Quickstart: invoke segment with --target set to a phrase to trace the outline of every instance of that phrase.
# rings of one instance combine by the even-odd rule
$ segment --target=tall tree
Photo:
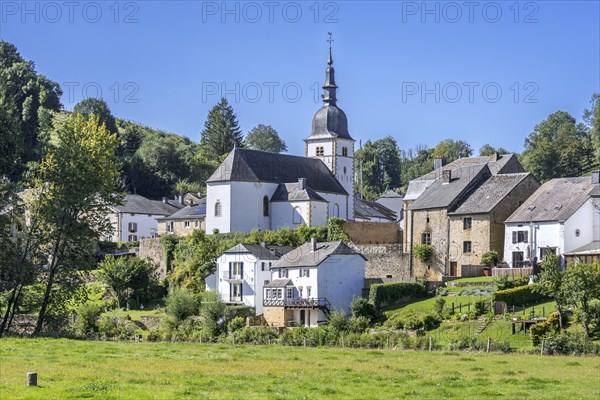
[[[0,98],[0,180],[3,176],[7,176],[13,169],[17,162],[17,158],[19,154],[19,148],[18,146],[16,126],[13,119],[9,116],[2,104],[2,100]]]
[[[79,271],[92,257],[97,240],[112,229],[107,217],[111,206],[119,204],[122,200],[122,195],[118,191],[120,187],[120,173],[116,153],[119,143],[115,134],[110,134],[104,125],[100,126],[98,117],[91,115],[87,118],[79,113],[70,118],[67,124],[56,127],[56,144],[52,146],[40,165],[29,207],[40,210],[41,225],[46,235],[44,249],[46,257],[45,272],[43,276],[44,294],[35,330],[36,334],[42,330],[48,314],[53,315],[63,311],[66,301],[79,292],[81,282]]]
[[[396,141],[390,136],[374,141],[367,141],[361,150],[357,151],[355,156],[356,170],[360,171],[360,162],[362,158],[363,182],[364,188],[363,192],[366,198],[375,198],[389,190],[393,190],[401,186],[401,166],[400,151]]]
[[[401,160],[402,160],[401,170],[402,174],[402,182],[404,189],[410,181],[432,171],[434,167],[433,157],[432,155],[434,150],[423,145],[419,145],[414,148],[402,152]]]
[[[563,312],[567,304],[567,293],[563,286],[565,271],[560,264],[560,258],[555,255],[550,255],[548,259],[541,264],[541,271],[538,277],[538,283],[534,288],[534,290],[551,298],[555,301],[556,307],[559,314],[559,324],[561,331],[563,328]]]
[[[206,154],[215,159],[230,152],[236,146],[243,147],[243,137],[234,111],[225,98],[222,98],[220,102],[211,109],[205,122],[204,129],[201,134],[201,145],[206,149]]]
[[[279,153],[287,151],[287,146],[285,143],[280,137],[275,129],[268,125],[259,124],[248,133],[245,139],[247,146],[252,149],[266,151],[275,153]]]
[[[600,93],[594,93],[590,101],[592,108],[584,110],[583,119],[589,130],[589,134],[591,150],[593,154],[592,168],[596,169],[600,167]]]
[[[16,126],[15,133],[20,162],[15,167],[13,173],[17,178],[25,171],[25,164],[31,161],[38,161],[42,155],[42,150],[45,141],[44,136],[51,130],[52,111],[59,111],[62,107],[60,100],[62,91],[59,85],[36,72],[34,63],[23,59],[14,45],[5,41],[0,41],[0,103]]]
[[[87,98],[76,104],[72,112],[82,114],[87,116],[94,113],[99,119],[99,124],[105,124],[107,129],[111,133],[117,133],[118,131],[116,121],[107,104],[103,99],[93,98]]]
[[[589,171],[590,149],[589,133],[584,124],[577,124],[575,118],[563,111],[559,111],[552,114],[545,120],[535,126],[534,130],[525,140],[525,150],[523,154],[523,163],[526,169],[533,173],[536,177],[542,181],[560,177],[573,177],[580,176]]]
[[[496,148],[492,146],[489,144],[485,144],[480,148],[479,152],[479,156],[489,156],[495,153],[502,154],[507,154],[510,152],[509,151],[501,147]]]
[[[563,289],[566,293],[568,304],[578,309],[580,321],[588,337],[590,337],[591,333],[589,323],[592,318],[592,300],[600,300],[600,263],[597,262],[593,264],[579,263],[568,268],[564,278]]]
[[[457,159],[462,158],[469,157],[474,153],[470,145],[464,141],[460,140],[446,139],[437,144],[433,151],[433,157],[441,157],[446,158],[447,162],[451,162]]]

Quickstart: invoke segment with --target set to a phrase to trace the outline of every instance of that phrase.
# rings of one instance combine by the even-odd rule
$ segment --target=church
[[[284,227],[295,228],[302,224],[311,227],[324,226],[332,216],[354,221],[354,141],[348,131],[348,123],[346,115],[337,105],[335,76],[330,45],[323,95],[323,105],[313,116],[311,134],[305,140],[305,157],[238,148],[234,148],[207,181],[206,218],[206,231],[211,234],[215,229],[222,233],[235,232],[248,232],[252,230],[273,230]]]

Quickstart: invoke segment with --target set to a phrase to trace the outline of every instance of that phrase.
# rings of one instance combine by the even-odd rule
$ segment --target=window
[[[174,222],[172,221],[168,221],[166,225],[167,225],[167,232],[173,232],[174,230]]]
[[[288,299],[293,298],[293,288],[287,288],[287,291],[286,296]]]
[[[300,286],[298,289],[299,291],[299,297],[302,298],[303,296],[303,287]]]
[[[549,256],[552,255],[556,255],[556,252],[557,248],[555,247],[546,247],[540,249],[540,258],[542,261],[546,261]]]
[[[343,168],[343,173],[346,174],[347,173],[347,169],[345,165]]]
[[[293,211],[292,220],[293,224],[300,224],[302,221],[301,215],[301,211],[300,207],[294,207]]]
[[[231,279],[238,277],[241,278],[243,274],[243,262],[230,262],[229,265],[229,274]]]
[[[528,231],[513,231],[512,234],[512,243],[527,243],[528,241]]]
[[[333,206],[333,216],[337,218],[339,218],[339,206],[336,202]]]
[[[307,298],[310,298],[311,296],[311,287],[309,286],[305,289],[307,289]]]
[[[221,215],[222,210],[221,209],[221,204],[220,200],[217,200],[214,207],[214,214],[216,217],[220,217]]]
[[[279,288],[277,289],[273,289],[276,294],[276,299],[283,299],[283,289]]]
[[[324,147],[320,146],[316,147],[316,156],[324,156]]]
[[[386,279],[392,279],[392,275],[386,275]]]
[[[310,269],[306,268],[307,269],[300,269],[299,272],[299,276],[302,277],[309,277],[310,275]]]
[[[190,222],[191,221],[187,220],[185,221],[184,222],[184,228],[189,228],[190,226]]]
[[[512,252],[512,267],[515,268],[519,268],[523,266],[524,262],[524,253],[521,251],[517,252]]]
[[[431,234],[428,232],[426,232],[422,234],[421,243],[424,244],[428,245],[431,244]]]
[[[471,253],[472,251],[472,242],[470,241],[464,241],[463,244],[463,253]]]
[[[576,237],[579,237],[581,233],[580,229],[576,229],[575,232]]]
[[[265,298],[268,299],[266,300],[271,299],[271,289],[266,289],[265,296]]]
[[[200,227],[200,221],[198,220],[195,221],[195,226],[196,228]]]
[[[138,239],[137,235],[129,235],[128,237],[128,241],[131,242],[137,241]]]
[[[267,267],[267,263],[265,262],[261,262],[261,271],[268,271]]]
[[[137,223],[135,222],[129,222],[128,224],[128,228],[129,232],[137,232]]]
[[[267,196],[264,196],[263,199],[263,216],[268,217],[269,215],[269,200]]]
[[[241,301],[242,295],[242,284],[240,283],[233,283],[231,284],[230,285],[230,301]]]
[[[470,217],[465,217],[463,220],[463,229],[466,230],[470,230],[472,226],[472,218]]]
[[[286,269],[279,269],[278,272],[278,278],[288,278],[288,270]]]
[[[342,156],[347,157],[348,155],[348,151],[347,147],[342,147]]]

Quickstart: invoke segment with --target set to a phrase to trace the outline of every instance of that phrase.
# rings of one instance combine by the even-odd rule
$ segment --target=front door
[[[515,251],[517,252],[512,252],[512,267],[515,268],[519,268],[523,267],[524,256],[524,252],[520,251]]]
[[[305,310],[300,310],[300,321],[299,325],[301,326],[305,324],[305,314],[306,314]]]
[[[458,276],[457,273],[457,262],[450,262],[450,276],[454,276],[452,277]]]

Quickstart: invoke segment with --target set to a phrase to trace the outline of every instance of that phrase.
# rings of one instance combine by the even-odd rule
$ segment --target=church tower
[[[330,32],[328,65],[326,72],[325,83],[323,87],[324,92],[322,96],[324,104],[315,114],[312,121],[312,130],[310,135],[305,141],[305,157],[321,159],[334,175],[348,193],[348,198],[345,207],[336,209],[335,203],[330,210],[329,217],[337,217],[354,220],[354,139],[349,135],[347,118],[343,110],[338,107],[336,94],[337,88],[335,81],[331,44],[332,40]]]

